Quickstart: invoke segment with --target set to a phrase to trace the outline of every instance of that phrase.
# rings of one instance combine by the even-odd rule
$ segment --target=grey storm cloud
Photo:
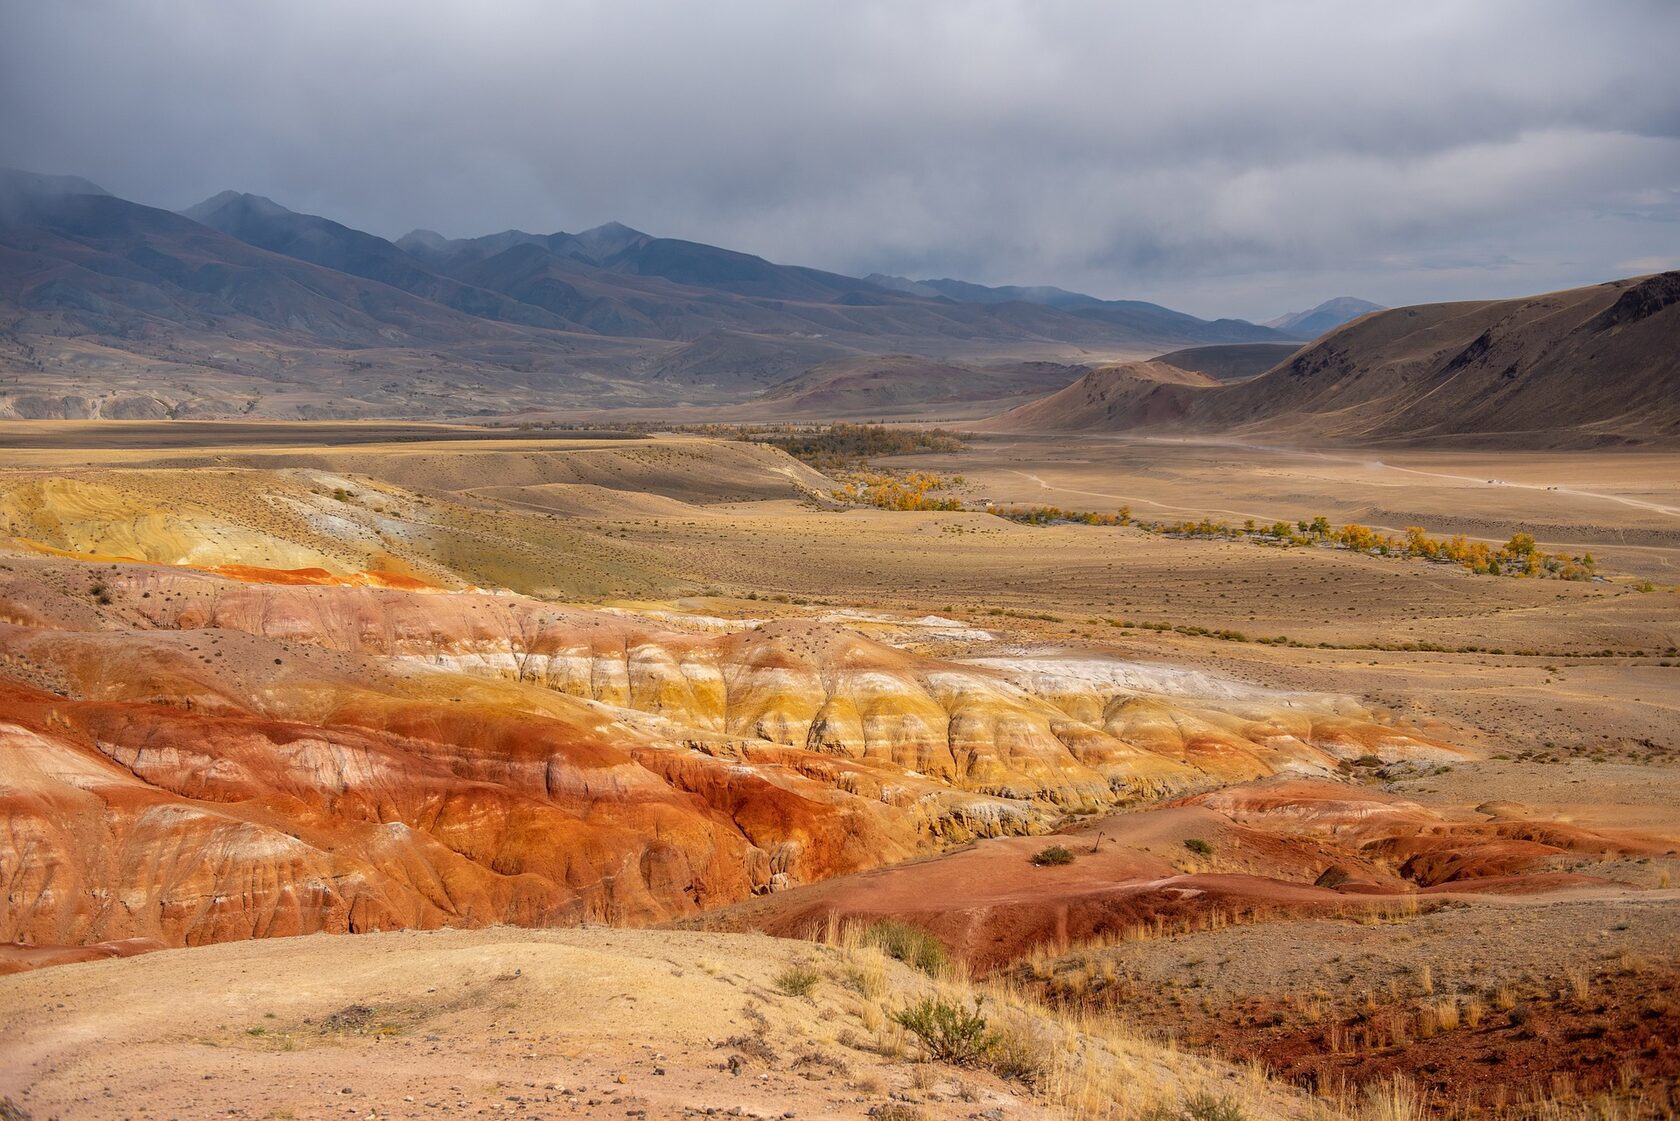
[[[1157,299],[1199,313],[1263,317],[1346,292],[1389,303],[1530,292],[1680,264],[1680,5],[1664,2],[1181,3],[859,0],[843,3],[599,0],[533,3],[323,2],[0,2],[0,164],[84,176],[134,200],[178,209],[232,186],[392,238],[418,225],[461,237],[513,227],[549,232],[619,219],[637,227],[856,274],[881,271],[1002,283],[1052,283],[1109,296]]]

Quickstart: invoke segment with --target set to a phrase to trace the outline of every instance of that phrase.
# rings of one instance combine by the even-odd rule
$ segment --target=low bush
[[[989,1030],[978,1000],[972,1010],[959,1003],[934,997],[927,997],[894,1013],[892,1019],[916,1036],[933,1060],[961,1066],[982,1066],[997,1042],[997,1036]]]
[[[910,924],[895,920],[882,920],[867,927],[862,934],[862,942],[878,947],[889,956],[933,976],[937,976],[949,966],[950,958],[943,944],[931,934]]]
[[[1075,858],[1074,853],[1063,845],[1052,845],[1035,853],[1031,859],[1033,864],[1041,866],[1071,864]]]
[[[1183,842],[1185,847],[1192,852],[1202,856],[1211,856],[1214,850],[1212,845],[1205,840],[1198,838],[1190,838]]]
[[[1244,1121],[1244,1115],[1239,1104],[1231,1098],[1203,1092],[1191,1095],[1175,1106],[1157,1105],[1144,1113],[1144,1121]]]

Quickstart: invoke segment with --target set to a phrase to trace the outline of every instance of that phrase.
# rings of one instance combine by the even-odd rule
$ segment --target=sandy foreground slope
[[[37,1118],[427,1118],[440,1116],[654,1118],[705,1116],[862,1118],[896,1102],[905,1117],[1033,1119],[1065,1116],[1090,1076],[1106,1076],[1139,1104],[1205,1090],[1239,1098],[1254,1117],[1299,1114],[1306,1100],[1266,1087],[1234,1069],[1140,1041],[1086,1036],[1044,1015],[993,999],[991,1020],[1029,1037],[1048,1063],[1036,1093],[985,1072],[919,1062],[916,1046],[883,1017],[935,983],[869,949],[843,949],[751,936],[589,929],[538,931],[491,930],[276,939],[157,953],[129,961],[68,966],[0,980],[0,1093]],[[812,966],[822,977],[808,997],[780,992],[776,978],[795,964]]]

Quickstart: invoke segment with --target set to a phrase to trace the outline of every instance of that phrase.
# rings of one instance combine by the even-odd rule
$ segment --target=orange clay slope
[[[492,923],[653,922],[911,858],[979,837],[1045,832],[1065,815],[1277,773],[1328,775],[1349,757],[1453,759],[1453,749],[1381,722],[1348,698],[1279,693],[1157,667],[1051,653],[953,661],[906,652],[833,622],[796,618],[756,625],[561,607],[512,595],[253,583],[153,565],[100,566],[101,595],[88,596],[88,569],[57,560],[23,559],[0,570],[0,877],[6,897],[0,939],[76,946],[142,937],[176,945],[285,934]]]

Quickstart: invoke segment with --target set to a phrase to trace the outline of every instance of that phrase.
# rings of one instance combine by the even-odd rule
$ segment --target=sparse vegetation
[[[1142,1113],[1142,1121],[1244,1121],[1245,1116],[1239,1104],[1231,1096],[1199,1092],[1174,1105],[1158,1104]]]
[[[936,494],[958,484],[959,477],[948,478],[925,472],[914,472],[901,476],[878,472],[867,472],[850,477],[843,487],[834,491],[833,496],[836,500],[854,505],[868,505],[883,509],[903,511],[962,511],[964,505],[958,498]]]
[[[1075,854],[1063,845],[1052,845],[1041,850],[1034,854],[1031,859],[1033,864],[1043,866],[1068,865],[1074,862]]]
[[[1398,535],[1384,533],[1353,522],[1335,529],[1324,516],[1292,522],[1278,521],[1266,526],[1249,519],[1240,527],[1206,518],[1194,521],[1137,521],[1125,506],[1117,514],[1070,510],[1055,506],[987,506],[985,512],[1029,525],[1080,524],[1103,526],[1135,526],[1158,535],[1178,539],[1245,541],[1276,546],[1338,548],[1380,557],[1411,558],[1458,565],[1473,572],[1491,575],[1545,577],[1577,581],[1593,580],[1598,563],[1589,551],[1575,556],[1542,552],[1530,534],[1518,532],[1499,548],[1458,535],[1445,539],[1432,537],[1424,527],[1408,526]],[[1639,590],[1656,590],[1648,581],[1639,586]]]
[[[933,1060],[961,1066],[980,1066],[997,1041],[981,1011],[982,1000],[977,998],[972,1010],[954,1001],[931,996],[922,999],[894,1013],[892,1019],[916,1036]]]
[[[944,429],[923,429],[839,422],[825,425],[780,425],[758,426],[708,425],[685,426],[682,430],[700,434],[772,445],[822,471],[851,468],[873,457],[959,452],[966,446],[960,434]]]
[[[1183,841],[1185,848],[1198,855],[1206,857],[1213,854],[1213,846],[1208,841],[1198,838],[1190,838]]]
[[[785,995],[800,997],[809,997],[821,979],[821,972],[808,965],[794,965],[780,972],[772,980],[777,990]]]
[[[950,957],[945,947],[932,934],[899,920],[883,920],[867,926],[861,933],[861,941],[879,948],[890,957],[909,965],[931,976],[936,976],[950,967]]]

